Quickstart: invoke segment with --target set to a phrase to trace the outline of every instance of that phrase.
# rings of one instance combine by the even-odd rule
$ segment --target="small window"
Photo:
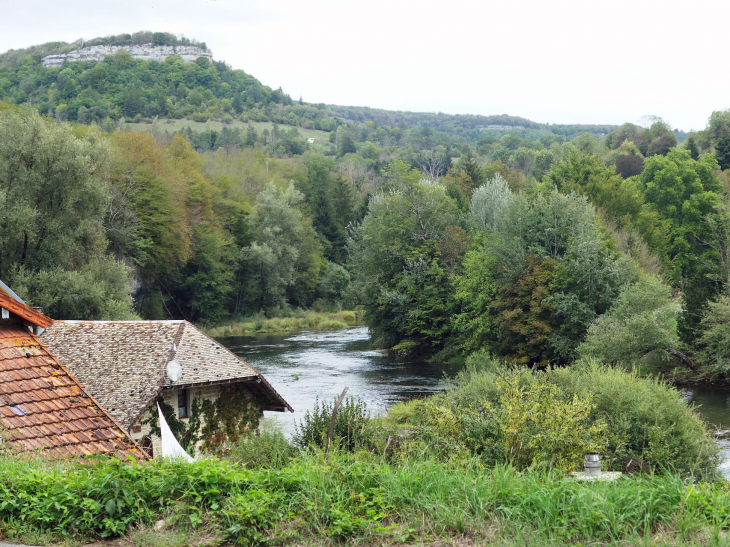
[[[149,457],[152,458],[154,457],[153,443],[150,437],[144,437],[146,438],[142,439],[141,445],[142,449],[146,452]]]
[[[188,418],[188,392],[187,388],[182,390],[178,390],[178,418]]]

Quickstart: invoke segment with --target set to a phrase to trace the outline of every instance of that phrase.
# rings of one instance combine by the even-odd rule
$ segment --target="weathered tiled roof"
[[[42,341],[67,365],[83,384],[125,428],[130,428],[161,389],[250,380],[254,392],[261,397],[268,409],[291,409],[288,405],[264,379],[257,370],[186,321],[57,321],[42,334]],[[166,366],[173,357],[181,365],[183,372],[181,379],[173,384],[166,376]]]
[[[115,453],[130,455],[139,459],[144,457],[137,446],[116,423],[81,386],[68,370],[47,350],[22,322],[28,322],[27,317],[36,318],[29,307],[27,313],[19,310],[26,318],[12,313],[9,319],[0,321],[0,437],[2,441],[0,448],[21,451],[37,450],[45,456],[65,458],[85,455]],[[13,307],[7,296],[0,293],[0,307]]]

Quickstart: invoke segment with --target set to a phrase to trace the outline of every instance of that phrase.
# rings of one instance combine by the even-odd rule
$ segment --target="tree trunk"
[[[666,351],[670,354],[678,359],[685,365],[695,372],[699,372],[698,366],[689,358],[681,352],[677,350],[671,348],[667,348]]]

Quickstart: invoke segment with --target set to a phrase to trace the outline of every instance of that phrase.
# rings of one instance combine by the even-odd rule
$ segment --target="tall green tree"
[[[471,188],[474,189],[480,186],[484,181],[484,174],[481,166],[478,162],[476,155],[470,147],[467,147],[467,149],[460,159],[458,165],[461,170],[465,172],[471,183]]]
[[[8,110],[0,113],[0,278],[10,282],[19,269],[24,268],[34,271],[57,266],[73,269],[102,256],[107,245],[102,220],[109,196],[109,187],[101,175],[109,156],[109,145],[105,138],[97,131],[90,131],[81,139],[73,135],[69,126],[44,120],[27,107],[18,111]]]
[[[719,137],[715,146],[715,153],[716,159],[721,169],[724,170],[730,168],[730,127],[725,127]]]
[[[310,289],[313,293],[319,281],[319,269],[321,249],[317,244],[314,232],[304,218],[299,208],[303,200],[303,195],[291,184],[285,189],[280,189],[270,183],[257,197],[250,221],[258,239],[241,250],[241,262],[245,272],[244,279],[247,299],[250,305],[256,309],[273,311],[287,307],[288,303],[286,298],[287,290],[295,285],[299,279],[313,285]]]
[[[686,150],[689,150],[690,156],[693,160],[698,160],[700,155],[700,150],[694,137],[689,137],[685,145]]]
[[[131,296],[132,278],[128,268],[106,253],[107,240],[103,222],[106,209],[109,204],[110,187],[101,175],[109,158],[109,145],[105,137],[95,130],[80,131],[80,136],[75,136],[68,125],[54,123],[43,119],[29,109],[0,111],[0,278],[14,286],[17,292],[32,305],[44,307],[49,315],[59,319],[125,319],[133,317]]]
[[[695,330],[701,318],[701,311],[706,302],[721,292],[724,281],[720,280],[713,281],[708,275],[714,273],[716,264],[721,260],[719,249],[707,244],[714,236],[709,220],[717,217],[721,212],[721,198],[722,186],[715,174],[719,167],[713,155],[709,153],[695,162],[687,150],[673,149],[665,156],[654,156],[647,159],[645,170],[637,179],[639,189],[643,191],[646,200],[666,223],[669,231],[668,257],[671,262],[674,284],[683,287],[686,311],[681,320],[681,332],[686,342],[690,342],[697,334]]]
[[[447,196],[445,187],[421,180],[421,173],[400,162],[396,162],[385,170],[388,190],[375,195],[371,200],[369,210],[362,223],[354,232],[348,246],[351,267],[355,274],[355,282],[363,288],[366,310],[366,318],[376,340],[389,348],[408,341],[408,349],[437,349],[444,341],[443,321],[439,320],[433,329],[418,336],[413,325],[421,321],[426,321],[428,316],[417,316],[415,309],[438,309],[441,317],[449,306],[450,290],[436,290],[429,283],[436,283],[447,288],[445,267],[440,262],[439,242],[447,237],[449,227],[459,223],[458,209],[452,199]],[[422,296],[430,301],[416,302]],[[409,311],[409,302],[415,307]]]

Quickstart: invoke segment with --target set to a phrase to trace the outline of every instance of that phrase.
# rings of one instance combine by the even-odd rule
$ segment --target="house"
[[[167,421],[182,447],[192,454],[201,450],[215,450],[258,427],[264,410],[281,411],[294,411],[256,369],[188,322],[174,321],[56,321],[42,334],[42,340],[69,368],[131,436],[153,455],[160,454],[161,446],[157,407],[158,402]]]
[[[65,458],[101,454],[111,454],[123,457],[131,456],[137,459],[145,457],[137,444],[126,434],[124,430],[83,387],[74,376],[39,340],[38,335],[54,323],[51,319],[26,305],[10,288],[0,281],[0,452],[34,452],[48,458]]]

